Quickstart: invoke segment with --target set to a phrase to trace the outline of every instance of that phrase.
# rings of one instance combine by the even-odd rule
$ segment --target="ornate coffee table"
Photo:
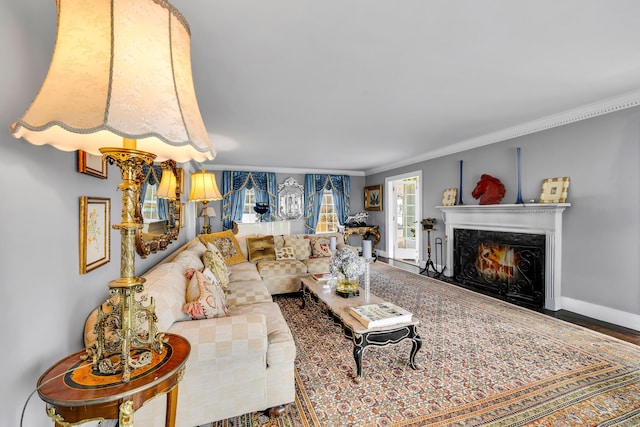
[[[368,328],[349,313],[349,308],[365,304],[365,299],[363,295],[355,297],[344,298],[335,294],[335,289],[327,287],[311,278],[303,278],[301,287],[302,295],[302,309],[306,303],[306,298],[312,298],[324,305],[332,316],[340,322],[347,337],[352,340],[354,346],[353,353],[356,365],[356,383],[362,378],[362,357],[364,349],[369,346],[375,346],[382,347],[399,343],[405,339],[409,339],[413,342],[409,358],[409,366],[414,370],[419,369],[415,362],[415,357],[422,344],[416,328],[420,321],[416,320],[384,327]],[[370,300],[366,304],[373,304],[385,301],[370,293]]]

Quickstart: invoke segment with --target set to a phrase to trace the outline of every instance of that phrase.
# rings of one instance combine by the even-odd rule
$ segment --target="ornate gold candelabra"
[[[157,319],[153,299],[145,306],[146,296],[139,301],[135,299],[135,294],[143,292],[145,279],[135,276],[135,235],[142,226],[136,219],[136,209],[139,190],[139,184],[136,178],[144,164],[151,164],[155,158],[154,154],[134,149],[137,141],[124,138],[124,148],[104,148],[100,150],[109,160],[117,165],[121,172],[122,182],[118,187],[122,192],[122,223],[112,226],[121,232],[121,259],[120,278],[109,282],[110,299],[107,305],[107,312],[100,307],[95,328],[97,339],[95,346],[87,348],[87,353],[91,358],[95,370],[107,374],[121,373],[123,382],[129,382],[131,375],[131,370],[149,364],[151,360],[151,351],[162,352],[163,334],[158,332],[156,324]]]

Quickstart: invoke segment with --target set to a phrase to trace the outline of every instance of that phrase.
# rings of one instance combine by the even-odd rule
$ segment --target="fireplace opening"
[[[454,229],[454,281],[473,289],[478,289],[500,295],[513,302],[540,308],[544,306],[545,298],[545,235],[484,230]]]

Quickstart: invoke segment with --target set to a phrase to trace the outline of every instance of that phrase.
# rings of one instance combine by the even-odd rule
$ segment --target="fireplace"
[[[513,302],[540,308],[544,306],[544,290],[545,242],[546,238],[544,234],[517,233],[488,230],[477,230],[457,228],[454,232],[453,244],[454,270],[454,281],[468,287],[483,290],[498,294]]]
[[[518,204],[439,206],[445,225],[445,238],[447,242],[445,275],[466,286],[499,293],[511,299],[539,305],[550,310],[556,311],[562,308],[561,290],[562,268],[562,214],[571,204],[565,203],[557,204]],[[489,272],[477,258],[482,258],[483,252],[486,258],[485,265],[492,264],[498,253],[503,253],[501,260],[509,260],[515,267],[501,266],[494,272]],[[480,240],[484,241],[485,245],[457,249],[454,255],[454,247],[459,239],[471,241]],[[493,276],[504,277],[510,274],[516,275],[514,279],[486,280]],[[494,241],[491,245],[487,245],[486,232],[500,234],[489,234],[489,240]],[[478,269],[484,270],[482,274],[478,275]],[[531,262],[532,257],[537,259]]]

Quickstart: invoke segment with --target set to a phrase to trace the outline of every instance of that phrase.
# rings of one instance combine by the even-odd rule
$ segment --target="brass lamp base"
[[[164,334],[158,332],[156,322],[155,305],[152,298],[148,305],[143,305],[147,298],[143,297],[139,302],[134,295],[143,291],[145,279],[135,276],[135,233],[143,226],[135,221],[135,216],[139,187],[136,177],[144,164],[151,164],[155,158],[154,154],[135,149],[135,140],[125,139],[123,148],[104,148],[99,150],[121,169],[122,182],[118,187],[122,192],[122,223],[112,226],[121,232],[121,278],[109,282],[109,299],[107,313],[100,306],[95,329],[97,339],[96,344],[86,350],[88,356],[92,358],[94,370],[106,374],[122,374],[122,382],[129,382],[131,375],[131,370],[148,364],[152,361],[150,351],[162,352]]]

